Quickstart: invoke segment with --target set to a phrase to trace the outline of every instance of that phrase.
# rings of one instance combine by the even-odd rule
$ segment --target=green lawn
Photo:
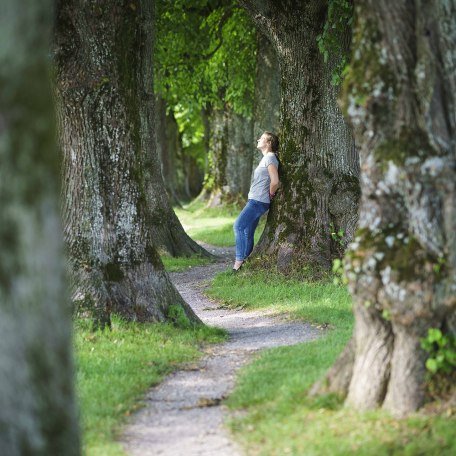
[[[211,263],[212,259],[197,256],[189,257],[176,257],[174,258],[167,255],[162,255],[161,258],[167,272],[181,272],[196,266],[202,266]]]
[[[407,419],[395,419],[383,412],[360,413],[343,407],[341,400],[332,394],[312,399],[307,397],[306,392],[315,381],[321,377],[336,358],[351,335],[353,322],[350,297],[345,288],[328,283],[305,283],[266,273],[253,273],[248,270],[235,275],[223,273],[216,277],[209,291],[210,296],[221,300],[228,306],[256,309],[262,308],[285,314],[311,322],[318,326],[328,328],[319,340],[299,345],[268,350],[241,372],[235,390],[226,402],[230,409],[237,412],[229,424],[235,437],[245,448],[249,455],[281,456],[286,455],[403,455],[456,455],[455,420],[447,417],[415,415]]]
[[[124,454],[119,444],[115,442],[116,431],[130,413],[142,405],[140,401],[147,389],[161,381],[163,377],[183,364],[194,361],[201,356],[201,345],[223,341],[225,336],[223,330],[200,326],[193,329],[180,329],[167,324],[148,324],[126,323],[114,318],[112,331],[92,333],[87,324],[82,321],[75,322],[75,338],[77,373],[77,389],[80,405],[84,450],[84,454],[91,456],[115,456]]]

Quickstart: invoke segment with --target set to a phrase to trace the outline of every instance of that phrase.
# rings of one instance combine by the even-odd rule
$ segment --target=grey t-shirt
[[[273,152],[269,152],[264,155],[256,169],[255,169],[248,196],[248,199],[251,199],[265,203],[270,203],[269,193],[270,183],[270,178],[268,170],[268,166],[272,164],[278,168],[279,163],[276,156]]]

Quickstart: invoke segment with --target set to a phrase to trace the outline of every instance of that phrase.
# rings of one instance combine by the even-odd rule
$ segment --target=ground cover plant
[[[93,332],[88,324],[80,320],[75,323],[75,341],[77,372],[77,391],[79,398],[84,450],[84,454],[92,456],[115,456],[124,454],[120,445],[115,440],[119,427],[132,412],[141,406],[140,400],[147,389],[161,381],[165,375],[187,363],[197,360],[202,355],[201,348],[206,344],[224,341],[225,334],[222,330],[208,327],[202,325],[186,329],[174,327],[170,324],[147,324],[127,323],[114,318],[112,330]]]
[[[212,297],[222,301],[223,305],[270,311],[306,320],[323,329],[321,338],[313,342],[268,350],[241,372],[235,390],[226,402],[230,409],[238,412],[229,424],[235,436],[251,455],[344,455],[352,453],[359,455],[410,455],[439,454],[448,455],[456,453],[455,422],[450,409],[447,415],[438,416],[415,414],[406,419],[396,419],[382,411],[362,413],[343,407],[342,400],[333,394],[309,399],[307,392],[314,382],[321,377],[332,364],[351,335],[353,322],[350,297],[346,289],[329,281],[316,283],[304,282],[265,272],[252,272],[248,270],[236,274],[222,273],[216,276],[208,293]]]

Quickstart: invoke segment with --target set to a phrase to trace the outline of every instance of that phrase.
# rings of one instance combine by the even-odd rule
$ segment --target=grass
[[[225,247],[234,245],[234,241],[233,224],[241,209],[236,206],[226,206],[219,208],[206,208],[202,202],[195,202],[183,208],[175,208],[175,212],[182,224],[187,234],[195,240],[201,241],[211,245]],[[262,217],[255,233],[255,242],[257,242],[264,228],[266,217]]]
[[[381,411],[362,413],[343,407],[341,399],[333,395],[326,395],[311,399],[305,393],[317,379],[321,378],[334,361],[351,335],[353,323],[350,296],[344,288],[330,283],[306,283],[263,272],[253,273],[248,270],[235,275],[223,273],[216,277],[209,291],[210,296],[221,300],[226,306],[271,310],[305,320],[329,328],[319,340],[290,347],[282,347],[266,351],[250,365],[242,370],[235,389],[226,403],[235,413],[230,425],[236,439],[240,441],[247,450],[247,454],[275,456],[290,455],[421,455],[434,454],[445,455],[456,454],[455,420],[447,417],[415,415],[407,419],[395,419]]]
[[[167,324],[147,324],[127,323],[114,318],[112,331],[97,332],[93,333],[83,321],[76,322],[75,329],[76,362],[77,366],[77,389],[79,398],[83,436],[84,454],[92,456],[110,456],[125,455],[120,445],[115,442],[116,432],[131,412],[141,406],[140,400],[147,389],[161,381],[164,376],[183,364],[194,361],[200,357],[202,345],[222,341],[225,336],[223,330],[202,326],[198,326],[192,329],[180,329]]]
[[[202,266],[211,263],[212,259],[197,256],[189,257],[176,257],[174,258],[167,255],[162,255],[161,258],[167,272],[181,272],[196,266]]]

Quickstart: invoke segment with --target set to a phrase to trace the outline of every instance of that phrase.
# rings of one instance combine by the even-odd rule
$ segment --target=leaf
[[[431,372],[435,374],[437,372],[438,368],[437,362],[435,359],[431,358],[429,358],[426,362],[426,368]]]

